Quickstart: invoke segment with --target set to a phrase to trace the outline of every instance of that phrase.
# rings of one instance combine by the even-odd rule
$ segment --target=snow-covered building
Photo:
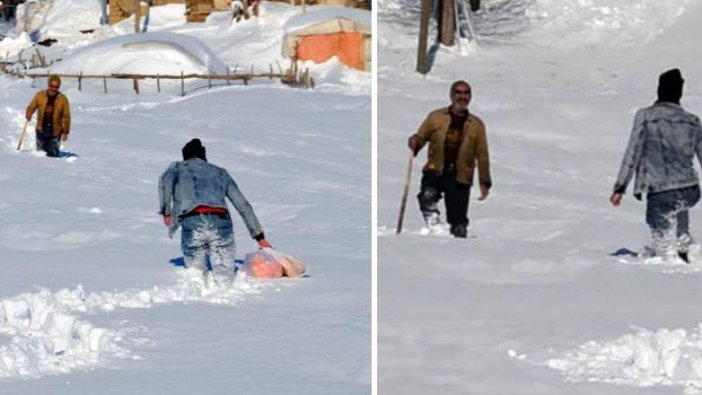
[[[354,69],[370,71],[371,67],[372,55],[372,29],[371,12],[366,10],[338,7],[325,7],[320,9],[297,15],[289,19],[284,28],[285,33],[282,50],[283,56],[302,61],[312,61],[316,63],[322,63],[337,55],[340,62]]]
[[[188,22],[204,22],[207,17],[213,11],[221,11],[230,9],[231,5],[231,0],[152,0],[151,5],[156,6],[171,4],[185,4],[185,14]],[[140,12],[143,17],[149,11],[145,1],[135,0],[112,0],[110,3],[110,24],[115,24],[131,16],[136,12],[139,5],[141,5]]]

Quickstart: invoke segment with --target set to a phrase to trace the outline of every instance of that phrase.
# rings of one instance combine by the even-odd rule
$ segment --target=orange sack
[[[249,253],[245,256],[244,263],[241,270],[255,278],[267,279],[280,278],[284,276],[291,277],[300,277],[307,276],[307,265],[298,258],[275,251],[269,248],[265,248],[255,252]]]

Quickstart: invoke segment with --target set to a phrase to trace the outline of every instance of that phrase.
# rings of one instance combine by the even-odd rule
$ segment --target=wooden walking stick
[[[19,141],[17,147],[18,152],[21,148],[22,143],[25,135],[29,120],[26,120],[20,136]]]
[[[412,166],[413,166],[414,152],[410,150],[410,156],[407,170],[405,179],[404,190],[401,202],[400,210],[397,225],[396,234],[400,234],[402,231],[404,215],[408,196],[411,178]]]

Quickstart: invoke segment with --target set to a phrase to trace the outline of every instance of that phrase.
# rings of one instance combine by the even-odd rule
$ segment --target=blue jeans
[[[186,267],[193,267],[205,272],[207,269],[206,263],[208,256],[210,261],[215,278],[227,279],[234,276],[234,261],[236,248],[232,221],[228,215],[214,214],[197,214],[183,217],[181,221],[181,248],[184,256]]]
[[[689,233],[689,209],[695,205],[700,199],[700,186],[695,186],[648,194],[647,198],[646,221],[651,230],[656,253],[662,255],[671,255],[678,251],[686,252],[693,241]]]

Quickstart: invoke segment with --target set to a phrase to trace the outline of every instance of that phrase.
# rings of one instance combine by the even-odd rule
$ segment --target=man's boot
[[[456,238],[467,238],[467,226],[465,225],[451,225],[450,233]]]
[[[438,213],[432,212],[430,213],[425,213],[424,215],[424,219],[426,223],[426,226],[430,229],[434,229],[439,226],[441,222],[440,220],[440,216]]]
[[[678,254],[678,255],[684,262],[689,263],[690,263],[689,259],[688,252],[683,252],[679,251]]]

